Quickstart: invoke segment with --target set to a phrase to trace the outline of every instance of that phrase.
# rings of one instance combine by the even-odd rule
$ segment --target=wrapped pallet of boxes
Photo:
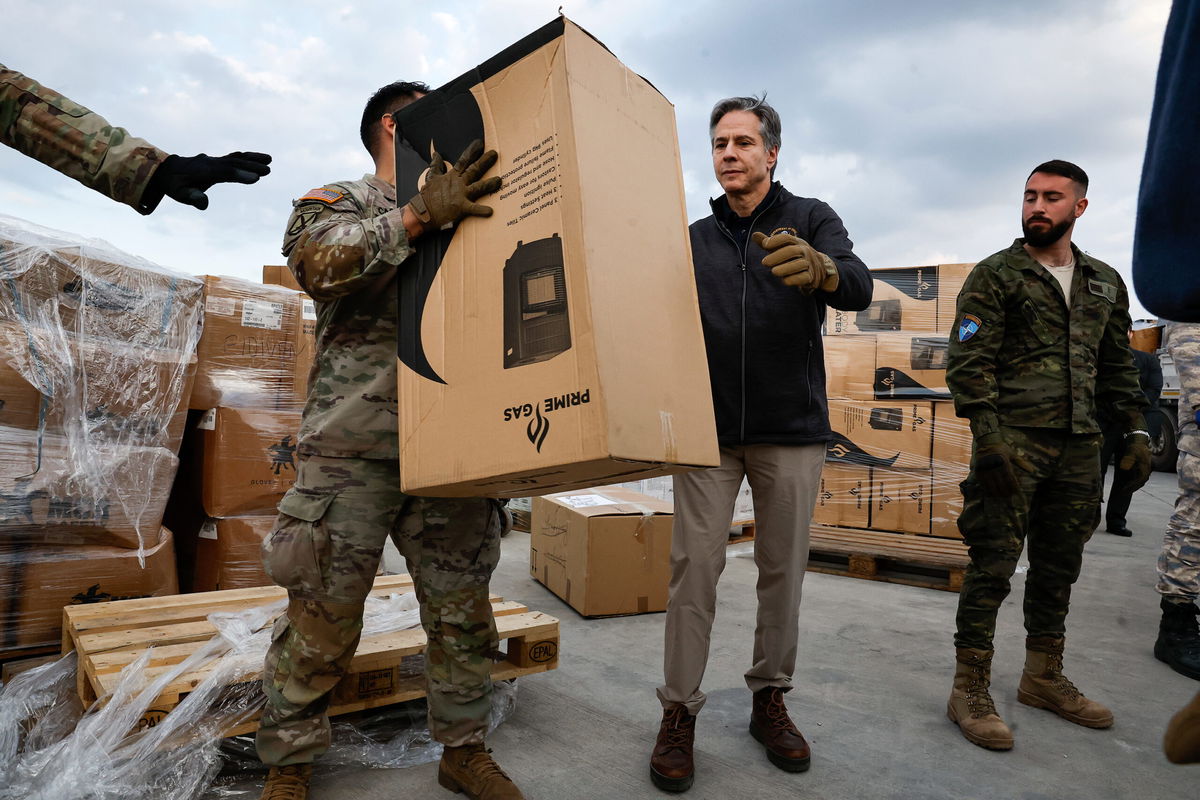
[[[935,536],[946,538],[962,538],[956,522],[962,510],[963,499],[959,484],[968,476],[972,447],[972,437],[968,421],[955,415],[953,402],[934,402],[934,423],[932,467],[931,533]]]
[[[268,586],[272,583],[262,564],[261,549],[263,541],[273,531],[276,515],[266,515],[208,519],[199,530],[195,569],[192,591],[210,591]]]
[[[827,334],[877,333],[903,331],[909,333],[948,333],[953,323],[954,301],[973,264],[943,264],[911,267],[877,268],[871,270],[874,281],[872,303],[863,311],[844,311],[830,308],[825,328]]]
[[[530,574],[584,616],[623,615],[665,611],[670,573],[670,545],[673,519],[671,503],[611,485],[532,498]]]
[[[695,290],[673,107],[653,86],[623,65],[602,44],[561,16],[478,67],[396,112],[398,195],[411,196],[430,159],[431,145],[451,164],[475,138],[500,154],[492,174],[503,177],[503,187],[485,200],[495,214],[465,219],[453,230],[420,238],[413,261],[400,275],[399,395],[402,489],[417,495],[515,497],[654,476],[719,463],[705,351]],[[637,192],[629,192],[628,175],[639,175]]]

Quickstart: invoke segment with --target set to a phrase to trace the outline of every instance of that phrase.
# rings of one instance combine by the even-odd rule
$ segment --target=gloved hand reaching
[[[804,240],[785,232],[777,233],[770,237],[760,232],[755,232],[752,237],[755,244],[769,253],[762,260],[762,264],[767,267],[788,286],[794,286],[807,293],[818,289],[829,292],[837,288],[840,278],[837,266],[830,257],[816,250]]]
[[[222,157],[212,157],[202,154],[191,157],[171,155],[158,166],[142,198],[142,205],[154,207],[164,194],[181,203],[191,205],[201,210],[208,208],[209,200],[205,193],[213,184],[234,182],[251,185],[270,172],[271,155],[253,152],[234,152]]]

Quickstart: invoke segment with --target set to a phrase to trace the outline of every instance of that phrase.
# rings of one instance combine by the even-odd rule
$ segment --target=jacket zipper
[[[714,207],[714,219],[719,230],[730,240],[740,257],[740,266],[742,274],[742,282],[740,304],[741,337],[740,346],[740,404],[739,427],[739,444],[745,444],[746,413],[746,334],[747,262],[748,247],[758,220],[773,207],[778,198],[777,194],[769,205],[764,208],[752,218],[745,243],[739,250],[736,240],[723,223],[718,219]]]

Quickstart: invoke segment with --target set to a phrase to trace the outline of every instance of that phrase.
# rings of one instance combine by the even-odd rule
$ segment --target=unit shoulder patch
[[[958,341],[965,342],[973,337],[981,328],[983,324],[981,318],[971,314],[964,314],[960,321],[958,329]]]
[[[311,190],[306,194],[296,200],[296,204],[307,201],[318,201],[330,204],[335,203],[345,197],[347,193],[321,187]]]

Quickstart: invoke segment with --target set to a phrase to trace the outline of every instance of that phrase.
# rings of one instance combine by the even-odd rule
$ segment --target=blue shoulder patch
[[[960,322],[958,333],[959,342],[965,342],[971,338],[979,331],[982,326],[982,320],[977,316],[970,314],[964,314]]]

